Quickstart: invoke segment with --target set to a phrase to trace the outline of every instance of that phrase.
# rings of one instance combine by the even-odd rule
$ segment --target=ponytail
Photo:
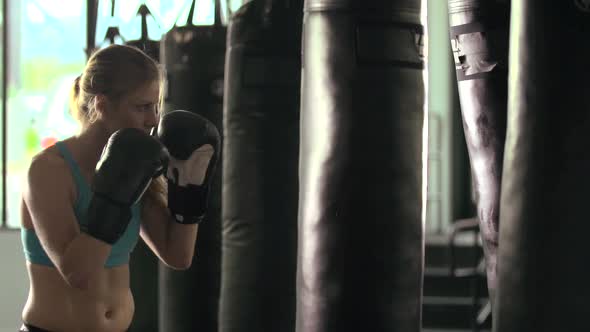
[[[81,122],[84,116],[83,112],[79,109],[81,108],[79,98],[80,100],[80,86],[81,74],[75,78],[71,89],[69,101],[70,112],[74,119],[75,119],[79,122]]]

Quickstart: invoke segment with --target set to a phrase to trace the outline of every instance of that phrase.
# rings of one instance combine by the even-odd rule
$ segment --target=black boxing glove
[[[151,182],[152,178],[163,171],[167,164],[169,156],[164,146],[155,138],[139,129],[131,128],[124,128],[112,134],[104,148],[100,159],[96,167],[96,171],[92,183],[93,196],[90,202],[87,212],[87,223],[84,231],[88,234],[111,245],[115,243],[125,231],[131,218],[131,206],[139,200]]]
[[[212,178],[219,154],[220,142],[220,135],[215,125],[203,117],[191,112],[179,110],[165,114],[161,119],[157,131],[157,136],[170,153],[170,159],[166,175],[168,182],[168,207],[172,215],[179,224],[193,224],[200,223],[206,215]],[[207,144],[211,145],[214,151],[207,151],[197,150]]]

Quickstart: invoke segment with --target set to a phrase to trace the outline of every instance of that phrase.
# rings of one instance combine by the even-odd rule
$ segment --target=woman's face
[[[107,127],[111,133],[123,128],[134,128],[141,129],[148,133],[158,124],[159,118],[159,83],[155,81],[146,84],[126,95],[116,102],[111,102],[103,114],[103,119]]]

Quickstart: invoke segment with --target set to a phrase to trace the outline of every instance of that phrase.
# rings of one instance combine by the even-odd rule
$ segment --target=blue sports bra
[[[112,247],[111,252],[105,264],[105,267],[113,267],[129,263],[130,253],[136,245],[139,237],[141,205],[141,201],[132,206],[132,218],[126,230],[119,240]],[[78,165],[75,161],[64,143],[60,141],[56,143],[58,150],[69,166],[71,172],[77,189],[77,198],[73,206],[75,215],[80,225],[85,225],[86,221],[86,214],[92,195],[89,185],[83,176]],[[33,230],[21,227],[21,239],[26,259],[32,263],[48,266],[54,266],[41,244],[37,236]]]

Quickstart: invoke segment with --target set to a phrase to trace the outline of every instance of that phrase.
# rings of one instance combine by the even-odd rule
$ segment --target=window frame
[[[1,64],[2,68],[1,91],[1,110],[2,124],[0,132],[2,142],[1,145],[1,166],[2,170],[1,201],[1,218],[0,229],[5,230],[12,230],[15,228],[8,227],[7,222],[6,200],[7,186],[6,182],[7,174],[7,159],[6,126],[7,114],[6,110],[7,106],[8,88],[8,52],[7,48],[9,35],[8,14],[8,0],[2,0],[2,39],[1,43],[2,49],[2,59]]]

